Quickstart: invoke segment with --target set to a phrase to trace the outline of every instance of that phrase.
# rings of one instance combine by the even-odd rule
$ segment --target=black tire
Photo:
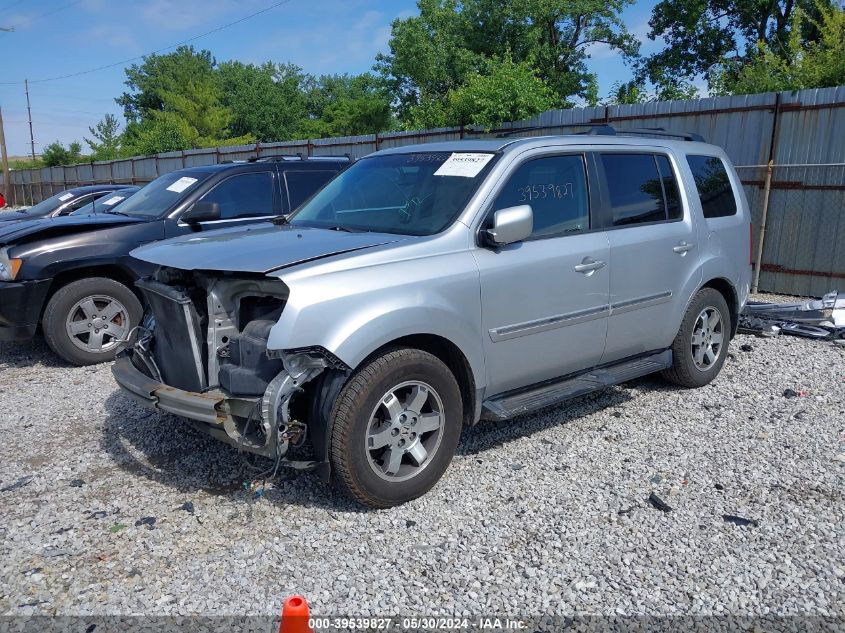
[[[55,353],[68,362],[75,365],[89,365],[113,360],[120,346],[113,343],[115,337],[105,332],[111,324],[113,332],[115,326],[121,327],[126,334],[140,323],[143,313],[142,305],[133,292],[123,284],[108,278],[92,277],[71,282],[58,290],[50,299],[45,309],[42,321],[42,326],[45,338],[50,347]],[[104,321],[103,351],[93,351],[81,348],[74,343],[67,331],[66,324],[69,313],[78,303],[88,297],[103,297],[115,300],[125,309],[125,317],[123,311],[111,321]],[[104,300],[97,300],[94,305],[99,307],[104,305]],[[121,322],[128,318],[127,324]],[[73,310],[80,317],[79,311]]]
[[[693,388],[701,387],[711,382],[719,373],[726,359],[731,330],[731,316],[725,299],[717,290],[710,288],[703,288],[693,298],[688,307],[680,328],[672,345],[673,359],[672,367],[662,372],[663,377],[673,383],[684,387]],[[718,311],[721,321],[722,342],[715,360],[704,369],[697,366],[693,351],[693,332],[700,315],[707,309]]]
[[[361,504],[376,508],[386,508],[406,502],[422,495],[432,488],[445,472],[453,457],[461,434],[463,415],[463,406],[459,387],[454,376],[445,364],[429,353],[415,349],[398,348],[389,351],[369,361],[353,375],[341,391],[331,410],[332,427],[330,453],[335,483],[344,493]],[[418,381],[430,387],[436,393],[428,398],[439,397],[443,407],[440,441],[423,467],[404,481],[389,481],[376,473],[377,466],[371,465],[370,456],[371,450],[366,445],[371,416],[385,394],[398,386],[411,381]],[[401,458],[405,468],[414,465],[408,452]],[[424,434],[420,434],[418,442],[422,443]]]

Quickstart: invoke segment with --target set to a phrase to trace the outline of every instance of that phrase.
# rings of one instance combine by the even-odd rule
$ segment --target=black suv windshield
[[[289,218],[292,225],[416,235],[431,235],[442,231],[453,222],[494,163],[495,154],[478,152],[421,152],[375,156],[358,161],[339,175],[307,201]]]
[[[149,183],[129,198],[121,203],[119,210],[122,214],[152,218],[160,217],[177,202],[184,198],[204,180],[210,176],[212,172],[202,171],[179,171],[163,175]]]
[[[67,190],[56,194],[26,209],[23,209],[22,212],[33,215],[45,215],[53,211],[66,202],[71,199],[79,196],[78,193],[72,190]]]

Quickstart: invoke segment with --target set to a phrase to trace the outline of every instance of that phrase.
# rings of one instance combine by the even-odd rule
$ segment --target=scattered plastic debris
[[[715,483],[714,486],[715,489],[721,491],[723,491],[725,488],[723,484],[719,483]]]
[[[734,515],[723,514],[723,521],[739,526],[749,526],[757,527],[759,526],[759,522],[753,519],[750,519]]]
[[[147,517],[143,517],[135,522],[136,527],[144,525],[149,529],[153,529],[156,522],[156,518],[149,516]]]
[[[417,523],[417,522],[413,520],[409,519],[407,519],[406,522],[406,527],[412,527],[418,524]]]
[[[193,514],[195,513],[195,509],[194,505],[191,501],[187,501],[180,506],[179,509],[188,512],[189,514]]]
[[[127,527],[125,524],[119,523],[114,523],[109,529],[110,532],[115,533]]]
[[[104,511],[91,511],[89,515],[90,516],[85,517],[90,520],[93,519],[100,519],[104,518],[108,516],[108,512]]]
[[[778,304],[749,302],[739,318],[739,332],[770,336],[785,334],[817,339],[834,341],[845,340],[845,294],[832,291],[821,298],[803,302]]]
[[[749,352],[753,351],[753,349],[752,345],[748,344],[743,344],[740,346],[740,350],[744,352]]]
[[[790,388],[786,388],[783,393],[783,397],[787,398],[788,399],[794,398],[799,396],[798,392]]]
[[[80,479],[74,479],[69,482],[69,486],[77,488],[81,487],[85,484],[84,480]]]
[[[663,512],[669,512],[673,509],[659,497],[655,493],[651,492],[647,500],[650,504],[655,508]]]

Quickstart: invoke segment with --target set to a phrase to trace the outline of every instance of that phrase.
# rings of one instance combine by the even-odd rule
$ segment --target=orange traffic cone
[[[279,633],[313,633],[313,630],[309,624],[310,614],[308,605],[306,600],[303,596],[295,595],[286,599],[283,605],[280,624]]]

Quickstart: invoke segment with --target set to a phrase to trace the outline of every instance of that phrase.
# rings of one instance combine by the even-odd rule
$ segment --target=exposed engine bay
[[[136,282],[149,306],[134,345],[121,354],[130,360],[133,367],[158,384],[149,394],[153,406],[189,418],[203,430],[246,451],[279,460],[290,448],[303,445],[308,434],[307,418],[313,411],[313,399],[296,397],[316,387],[308,384],[329,368],[346,373],[348,367],[321,347],[298,350],[268,350],[269,337],[285,306],[289,291],[283,282],[266,276],[187,271],[163,267],[154,276]],[[307,469],[312,463],[291,461],[289,465]]]

